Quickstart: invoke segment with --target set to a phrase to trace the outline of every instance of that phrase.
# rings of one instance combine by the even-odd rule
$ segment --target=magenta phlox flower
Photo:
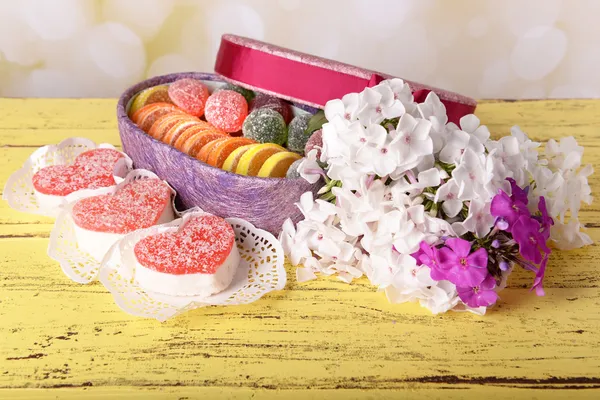
[[[488,260],[487,250],[481,248],[471,253],[471,243],[463,239],[457,238],[449,238],[445,244],[446,246],[439,249],[439,264],[441,269],[445,271],[446,279],[458,286],[463,287],[474,287],[478,285],[485,279],[488,274],[487,264]]]
[[[528,198],[529,186],[528,186],[524,189],[523,189],[517,185],[515,180],[512,178],[506,178],[507,181],[509,181],[511,187],[511,191],[512,193],[511,198],[515,201],[517,201],[525,204],[526,206],[528,203]]]
[[[537,296],[544,296],[545,292],[543,286],[543,281],[545,274],[546,266],[549,259],[549,255],[547,254],[540,265],[540,267],[537,272],[534,281],[534,283],[531,290],[535,290]]]
[[[542,195],[539,199],[538,206],[541,216],[533,216],[541,225],[541,232],[544,237],[546,241],[550,238],[550,229],[553,224],[554,226],[554,221],[549,215],[546,204],[545,198]]]
[[[513,226],[521,216],[525,216],[529,217],[530,214],[526,203],[512,198],[505,192],[500,189],[498,194],[492,199],[490,210],[491,214],[499,220],[507,223],[507,227],[500,224],[495,224],[501,228],[505,228],[506,231],[511,232]]]
[[[479,307],[483,306],[486,307],[492,305],[497,301],[498,295],[495,290],[496,286],[496,280],[492,275],[488,275],[480,284],[472,287],[457,287],[457,291],[460,298],[464,303],[470,307]]]
[[[434,246],[429,245],[426,241],[422,241],[418,251],[412,254],[412,257],[417,260],[417,265],[425,265],[430,267],[430,274],[431,278],[437,281],[443,280],[447,280],[446,276],[446,272],[440,264],[439,257],[439,250]]]
[[[524,259],[534,262],[536,264],[540,264],[544,258],[544,254],[549,254],[550,250],[546,243],[546,239],[541,231],[541,225],[536,219],[522,215],[514,225],[512,231],[513,238],[519,246],[519,252]]]

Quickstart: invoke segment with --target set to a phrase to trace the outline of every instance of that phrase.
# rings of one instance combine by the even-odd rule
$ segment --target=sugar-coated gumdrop
[[[250,112],[254,111],[254,110],[266,108],[274,110],[281,114],[286,124],[289,124],[293,117],[293,115],[290,104],[284,100],[279,98],[261,93],[257,93],[255,97],[250,105]]]
[[[290,165],[286,174],[286,178],[292,179],[296,179],[301,177],[298,171],[298,168],[300,164],[304,159],[305,158],[302,158],[295,161],[295,162]]]
[[[317,152],[317,160],[319,160],[321,156],[321,149],[323,145],[322,136],[322,131],[323,130],[319,129],[312,134],[308,140],[305,147],[305,154],[308,154],[312,149],[316,148]]]
[[[209,95],[207,87],[199,80],[188,78],[175,81],[168,87],[168,93],[173,103],[187,113],[191,115],[199,117],[203,115],[205,111],[205,105]]]
[[[251,112],[243,123],[243,135],[248,138],[253,139],[261,143],[273,143],[283,145],[287,139],[287,130],[285,122],[280,113],[268,108],[258,109]]]
[[[211,95],[206,102],[205,115],[207,121],[216,127],[221,129],[226,132],[230,133],[239,131],[242,127],[244,120],[248,114],[248,105],[245,99],[241,94],[231,90],[221,90]]]
[[[223,90],[229,90],[237,92],[241,94],[246,100],[249,105],[250,103],[255,96],[254,92],[248,89],[229,83],[218,89],[218,91]]]
[[[313,115],[307,114],[303,114],[295,117],[294,118],[289,125],[288,130],[288,140],[287,147],[291,150],[295,152],[303,154],[307,142],[311,135],[305,133],[309,122]]]

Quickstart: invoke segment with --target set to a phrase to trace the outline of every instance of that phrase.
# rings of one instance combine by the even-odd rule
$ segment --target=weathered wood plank
[[[528,291],[533,277],[523,271],[514,272],[498,306],[483,317],[453,313],[435,317],[417,305],[392,305],[363,280],[351,285],[329,278],[298,285],[294,280],[294,269],[288,265],[289,283],[284,291],[271,294],[251,306],[201,308],[163,324],[129,316],[120,311],[100,283],[83,286],[70,282],[46,253],[52,219],[15,212],[0,201],[0,398],[91,397],[175,398],[186,397],[273,398],[377,398],[391,394],[384,390],[409,389],[401,397],[415,398],[514,397],[564,398],[573,396],[595,398],[600,387],[600,246],[554,254],[546,279],[547,297],[538,298]],[[88,100],[0,99],[0,184],[19,167],[36,146],[78,135],[118,144],[113,100]],[[599,164],[600,101],[584,101],[484,102],[477,113],[496,135],[507,132],[511,124],[518,124],[536,140],[573,135],[586,147],[585,162]],[[596,243],[600,238],[600,211],[595,204],[583,210],[582,217]],[[600,176],[591,178],[593,189],[600,188]]]

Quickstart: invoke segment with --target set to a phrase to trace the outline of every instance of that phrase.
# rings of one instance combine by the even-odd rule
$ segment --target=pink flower
[[[457,286],[457,290],[459,297],[464,303],[470,307],[479,307],[483,306],[486,307],[495,303],[498,299],[498,295],[494,289],[496,288],[496,280],[492,275],[488,275],[480,284],[472,287],[461,287]]]
[[[411,255],[411,256],[417,260],[417,265],[425,265],[430,267],[430,274],[431,278],[437,281],[446,280],[446,272],[440,264],[439,257],[439,250],[434,246],[430,246],[426,241],[421,241],[419,250]]]
[[[492,200],[490,208],[491,214],[499,220],[508,222],[508,227],[504,230],[511,232],[513,225],[522,215],[529,216],[530,214],[526,203],[509,197],[507,193],[500,189],[499,192]],[[498,227],[504,228],[504,226],[497,224]]]
[[[540,222],[541,226],[541,233],[544,238],[547,242],[550,236],[550,229],[554,222],[552,218],[550,217],[548,213],[544,196],[540,196],[538,204],[538,208],[541,214],[540,216],[534,216],[535,219]]]
[[[546,267],[549,257],[547,253],[544,259],[543,259],[539,269],[538,270],[535,277],[533,287],[532,285],[532,290],[536,290],[536,295],[540,296],[544,296],[545,294],[543,287],[543,281]]]
[[[478,285],[485,279],[488,274],[487,264],[488,258],[486,250],[481,248],[471,253],[471,245],[468,241],[458,238],[451,238],[446,241],[446,247],[439,249],[439,260],[440,268],[445,271],[446,279],[453,283],[458,287],[474,287]]]
[[[512,231],[513,239],[519,244],[519,252],[522,257],[537,264],[541,263],[544,257],[542,253],[550,254],[550,250],[546,243],[546,239],[541,231],[541,224],[536,220],[530,217],[525,216],[521,216],[514,225]]]
[[[524,189],[520,188],[516,183],[516,181],[512,178],[506,178],[506,180],[510,182],[511,187],[511,191],[512,193],[511,198],[515,201],[517,201],[525,204],[526,206],[528,203],[528,198],[529,186],[528,186]]]

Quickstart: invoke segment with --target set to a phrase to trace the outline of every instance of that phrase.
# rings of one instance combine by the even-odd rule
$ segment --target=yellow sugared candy
[[[133,115],[139,109],[148,104],[157,103],[173,103],[169,96],[168,91],[168,85],[159,85],[144,90],[137,95],[133,101],[129,110],[129,116]]]
[[[281,146],[273,143],[266,143],[262,144],[256,144],[245,152],[241,157],[237,166],[236,171],[237,174],[252,176],[256,176],[266,160],[274,154],[281,152],[286,152],[287,150]]]
[[[260,177],[264,177],[281,178],[285,177],[288,170],[291,165],[296,161],[302,158],[299,154],[293,152],[289,152],[281,152],[274,154],[266,160],[260,169],[257,176]]]
[[[231,172],[235,172],[240,159],[244,153],[252,147],[256,146],[254,143],[249,145],[245,145],[238,148],[233,151],[227,158],[223,164],[222,169]]]

